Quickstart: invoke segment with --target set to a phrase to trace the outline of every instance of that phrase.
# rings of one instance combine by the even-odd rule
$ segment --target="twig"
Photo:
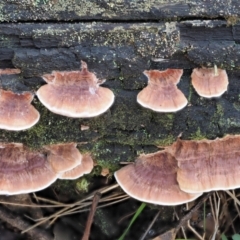
[[[91,209],[87,208],[82,210],[77,210],[82,208],[84,207],[82,207],[80,208],[80,205],[78,209],[77,207],[73,209],[75,211],[72,211],[72,209],[69,211],[65,211],[67,212],[63,213],[57,217],[67,216],[65,215],[70,215],[83,212],[89,211]],[[125,197],[119,200],[111,202],[111,203],[104,204],[96,207],[98,208],[96,209],[99,209],[115,204],[126,200],[130,198],[128,195],[127,197]],[[49,224],[51,225],[51,224],[53,221]],[[55,217],[54,222],[56,219]]]
[[[219,218],[220,202],[220,198],[217,193],[216,191],[214,194],[214,202],[215,212],[213,212],[213,215],[215,215],[215,222],[214,231],[213,235],[211,239],[213,240],[216,239],[217,231],[218,233],[219,223]],[[216,199],[216,194],[218,198],[218,202]],[[211,201],[210,203],[212,204]]]
[[[89,240],[90,233],[91,227],[95,213],[98,203],[101,197],[101,194],[97,192],[94,196],[92,201],[92,205],[89,213],[87,222],[83,237],[82,236],[82,240]]]
[[[149,225],[147,229],[143,235],[140,239],[140,240],[144,240],[149,231],[157,219],[161,211],[162,210],[159,210],[152,221]]]
[[[181,229],[184,239],[187,239],[187,237],[183,226],[181,226]],[[179,222],[179,218],[177,213],[174,207],[174,213],[176,217],[176,218]]]
[[[190,223],[190,219],[188,219],[187,224],[187,226],[199,239],[204,240],[204,238],[192,227]],[[188,211],[188,204],[186,204],[187,208]]]
[[[198,203],[190,209],[186,215],[184,215],[178,223],[176,223],[175,227],[172,228],[172,227],[165,231],[164,233],[160,234],[159,235],[159,236],[163,235],[168,232],[172,232],[171,231],[174,233],[178,231],[181,227],[185,225],[187,221],[191,219],[194,212],[196,212],[205,201],[211,196],[212,192],[210,192],[208,193],[201,198],[200,199]]]
[[[60,206],[65,205],[69,205],[67,204],[63,204],[63,203],[48,199],[41,197],[40,197],[35,194],[36,195],[33,195],[36,200],[36,201],[40,202],[38,201],[48,202],[52,204],[58,205],[62,205]]]
[[[14,206],[23,207],[40,208],[50,208],[48,207],[56,208],[70,206],[73,204],[69,204],[55,205],[44,205],[30,204],[26,204],[18,203],[10,202],[0,201],[0,204],[10,205]]]
[[[47,217],[36,223],[30,227],[25,229],[25,230],[21,232],[24,233],[38,226],[51,219],[53,219],[52,222],[56,220],[59,216],[73,207],[76,207],[74,206],[79,205],[85,201],[90,200],[91,200],[94,195],[97,191],[96,191],[91,194],[83,199],[72,204],[68,204],[67,206],[53,214],[48,217]],[[119,186],[118,184],[114,184],[114,185],[109,186],[98,190],[99,193],[103,194],[112,190],[118,187]]]
[[[234,200],[240,207],[240,202],[234,194],[233,194],[228,190],[224,191],[233,199],[234,199]]]
[[[133,211],[132,212],[125,215],[118,220],[117,224],[119,224],[124,220],[127,218],[128,218],[134,215],[136,211],[135,210]]]

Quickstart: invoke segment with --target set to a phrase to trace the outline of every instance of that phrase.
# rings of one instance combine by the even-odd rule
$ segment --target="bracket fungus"
[[[192,80],[192,84],[197,93],[201,96],[206,98],[219,97],[226,91],[227,91],[228,83],[228,77],[226,71],[222,69],[216,68],[208,68],[210,69],[204,68],[195,68],[192,73],[191,76]]]
[[[47,158],[55,172],[60,174],[61,173],[71,170],[81,164],[82,160],[82,156],[78,149],[76,148],[77,144],[75,143],[62,143],[60,144],[54,144],[45,146],[44,148],[47,152]]]
[[[137,98],[137,102],[144,107],[159,112],[174,112],[180,110],[186,106],[188,101],[182,92],[176,86],[180,79],[184,71],[180,69],[168,69],[164,71],[155,70],[145,71],[144,70],[144,74],[148,77],[148,85],[138,94]]]
[[[45,189],[59,178],[64,179],[75,179],[92,171],[93,165],[93,161],[89,153],[82,156],[78,150],[75,143],[47,145],[42,151],[31,151],[20,143],[0,143],[0,194],[13,195],[33,192]],[[48,154],[46,155],[46,150]]]
[[[71,180],[76,179],[82,176],[91,172],[93,168],[93,160],[90,154],[87,153],[83,155],[81,163],[72,169],[65,172],[61,173],[59,179],[69,179]]]
[[[37,92],[37,96],[44,106],[54,113],[74,118],[87,118],[97,116],[103,113],[108,110],[114,101],[114,94],[110,89],[98,86],[104,82],[97,79],[96,75],[88,71],[87,64],[83,61],[81,61],[82,68],[81,71],[61,71],[63,72],[54,71],[50,74],[43,75],[43,79],[48,83],[40,88]]]
[[[33,100],[33,94],[29,92],[25,92],[20,94],[9,91],[6,91],[2,89],[0,89],[0,128],[3,129],[15,131],[24,130],[30,128],[37,123],[40,117],[40,115],[38,111],[31,105],[31,101]]]
[[[198,193],[194,194],[183,192],[179,187],[177,180],[177,162],[175,158],[165,150],[150,154],[146,154],[141,155],[136,159],[135,163],[128,165],[115,172],[115,177],[118,183],[125,192],[132,197],[141,201],[155,204],[166,205],[175,205],[185,203],[193,200],[200,196],[203,193]]]
[[[200,140],[196,141],[192,140],[182,140],[178,139],[174,144],[166,149],[169,152],[174,156],[178,162],[177,180],[181,189],[186,192],[193,193],[197,193],[206,192],[214,190],[224,190],[238,188],[240,187],[240,181],[239,177],[240,169],[240,135],[228,135],[222,139],[208,140]]]
[[[58,175],[52,169],[50,164],[47,160],[45,155],[38,152],[31,152],[20,143],[0,143],[0,194],[8,194],[6,195],[20,194],[38,191],[43,189],[47,187],[51,184],[57,179]]]

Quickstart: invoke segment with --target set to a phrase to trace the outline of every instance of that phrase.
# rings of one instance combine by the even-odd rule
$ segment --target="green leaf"
[[[138,209],[137,210],[130,222],[127,228],[118,240],[124,240],[124,239],[130,228],[140,214],[142,212],[146,205],[146,203],[142,203]]]
[[[234,234],[232,237],[233,240],[240,240],[240,235],[238,234]]]

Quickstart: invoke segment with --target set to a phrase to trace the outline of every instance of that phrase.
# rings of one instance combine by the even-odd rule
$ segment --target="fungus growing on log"
[[[182,191],[179,187],[177,180],[177,172],[178,168],[176,159],[170,154],[166,150],[150,154],[146,154],[141,155],[136,159],[135,163],[128,165],[115,172],[115,177],[118,183],[125,192],[132,197],[141,201],[155,204],[166,205],[175,205],[185,203],[193,200],[200,196],[203,193],[192,194]]]
[[[99,81],[94,74],[88,71],[87,64],[82,61],[82,67],[81,71],[64,71],[62,72],[54,71],[50,74],[43,75],[43,79],[48,83],[40,88],[37,92],[37,96],[44,106],[45,106],[51,111],[57,114],[63,115],[68,117],[79,118],[85,118],[97,116],[103,113],[108,110],[114,101],[114,95],[112,91],[107,88],[102,87],[98,86],[103,83],[103,81]]]
[[[201,140],[197,141],[191,140],[182,140],[178,139],[173,145],[168,147],[166,150],[175,157],[178,162],[177,180],[181,189],[184,191],[191,193],[197,193],[206,192],[214,190],[224,190],[238,188],[240,187],[240,181],[239,177],[240,169],[240,135],[229,135],[221,139],[209,140]]]
[[[50,164],[47,160],[45,155],[38,152],[32,152],[27,149],[20,143],[7,143],[9,144],[0,143],[0,194],[8,194],[6,195],[20,194],[38,191],[43,189],[47,187],[51,184],[57,179],[58,175],[52,169]]]
[[[179,69],[168,69],[164,71],[155,70],[145,71],[144,70],[144,74],[148,77],[148,85],[138,94],[137,98],[137,102],[143,106],[143,107],[148,108],[154,111],[161,112],[173,112],[183,109],[187,104],[187,100],[183,93],[176,86],[182,76],[183,70]]]
[[[204,68],[195,68],[192,73],[191,76],[192,80],[192,84],[197,93],[201,96],[206,98],[219,97],[226,91],[227,91],[228,83],[228,77],[226,71],[218,68],[219,69],[209,68],[210,69]]]
[[[2,89],[0,89],[0,128],[3,129],[15,131],[24,130],[30,128],[37,123],[40,117],[40,115],[38,111],[31,105],[31,101],[33,100],[33,94],[29,92],[25,92],[20,94],[9,91],[6,91]]]
[[[82,156],[78,149],[76,148],[77,144],[75,143],[62,143],[60,144],[54,144],[46,146],[44,148],[47,152],[47,158],[55,172],[60,174],[61,173],[71,170],[79,165],[82,161]]]
[[[69,179],[71,180],[76,179],[82,176],[91,172],[93,168],[93,160],[90,154],[84,154],[82,158],[82,159],[81,163],[74,168],[68,171],[61,173],[59,179]]]

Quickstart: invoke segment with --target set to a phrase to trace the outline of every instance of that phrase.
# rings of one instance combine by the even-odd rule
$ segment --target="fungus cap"
[[[33,94],[29,92],[25,92],[21,94],[19,94],[1,89],[0,92],[0,128],[3,129],[15,131],[23,130],[31,128],[34,125],[39,121],[40,115],[38,111],[31,105],[31,101],[33,100]]]
[[[187,104],[187,100],[183,93],[178,89],[176,85],[180,80],[183,71],[179,69],[168,69],[165,71],[160,71],[156,70],[144,71],[144,73],[148,78],[148,85],[141,91],[139,93],[137,97],[137,102],[143,106],[143,107],[148,108],[154,111],[161,112],[173,112],[183,109]]]
[[[54,144],[46,146],[44,148],[47,152],[48,153],[47,158],[55,172],[59,174],[70,170],[78,166],[82,161],[82,156],[78,149],[76,148],[77,144],[75,143],[62,143],[60,144]]]
[[[108,110],[114,101],[114,94],[110,89],[98,86],[103,82],[98,80],[94,74],[88,71],[87,64],[82,61],[82,71],[65,71],[61,72],[55,71],[50,74],[43,75],[44,80],[48,83],[40,88],[37,92],[37,96],[44,106],[45,106],[51,111],[57,114],[75,118],[82,118],[93,117],[101,114]]]
[[[59,179],[69,179],[71,180],[76,179],[82,176],[91,172],[93,168],[93,160],[90,154],[84,154],[82,158],[82,159],[81,163],[74,168],[65,172],[61,173]]]
[[[231,136],[229,135],[221,139],[218,138],[214,140],[200,140],[196,141],[192,140],[179,140],[165,150],[174,155],[178,162],[177,180],[181,189],[186,192],[192,193],[205,192],[216,190],[224,190],[238,188],[240,187],[240,181],[239,177],[240,167],[239,163],[240,161],[240,151],[239,147],[240,143],[240,135],[235,135]]]
[[[43,189],[47,187],[51,184],[56,180],[58,175],[54,172],[49,163],[44,155],[38,152],[32,152],[27,149],[20,143],[12,143],[8,144],[0,143],[0,194],[5,194],[10,195],[28,193],[38,191]]]
[[[197,93],[201,96],[206,98],[219,97],[226,91],[227,91],[228,83],[228,77],[226,71],[218,68],[216,73],[213,68],[208,69],[206,68],[195,68],[192,73],[191,76],[192,80],[192,84]]]
[[[152,154],[142,155],[139,156],[134,164],[130,164],[122,168],[115,173],[115,177],[118,183],[125,192],[132,197],[141,201],[155,204],[164,205],[175,205],[185,203],[193,200],[200,196],[203,193],[192,194],[184,192],[180,189],[177,180],[177,161],[168,152],[164,151],[160,151]]]

